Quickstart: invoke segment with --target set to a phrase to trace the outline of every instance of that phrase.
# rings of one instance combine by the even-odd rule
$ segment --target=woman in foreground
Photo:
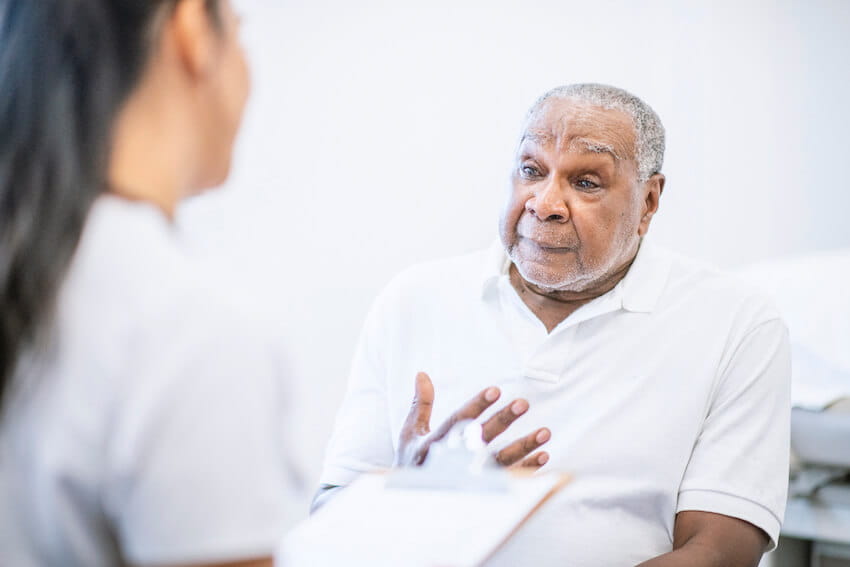
[[[0,0],[0,403],[0,565],[148,565],[197,564],[267,565],[284,526],[290,482],[283,440],[280,375],[270,343],[253,322],[182,255],[171,219],[180,200],[224,182],[250,84],[238,34],[238,20],[228,0]]]

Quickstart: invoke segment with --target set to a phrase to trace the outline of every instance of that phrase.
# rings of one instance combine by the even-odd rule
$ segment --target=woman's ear
[[[184,68],[191,78],[200,79],[208,75],[215,67],[220,49],[221,35],[209,10],[207,0],[180,0],[176,4],[172,13],[166,24],[166,33],[171,35],[178,57]]]

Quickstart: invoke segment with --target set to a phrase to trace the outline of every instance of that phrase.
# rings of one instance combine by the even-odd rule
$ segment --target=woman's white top
[[[26,359],[18,371],[17,387],[0,423],[0,565],[24,567],[32,565],[95,566],[106,565],[211,562],[271,555],[289,520],[295,477],[285,454],[287,447],[282,369],[265,326],[238,307],[237,299],[217,290],[217,279],[207,276],[182,253],[172,225],[157,208],[109,196],[96,201],[59,296],[50,349]]]

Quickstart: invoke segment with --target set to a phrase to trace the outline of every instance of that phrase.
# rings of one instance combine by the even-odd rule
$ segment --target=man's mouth
[[[565,243],[553,240],[523,236],[520,235],[519,238],[536,248],[549,252],[562,253],[572,251],[572,247],[571,247]]]

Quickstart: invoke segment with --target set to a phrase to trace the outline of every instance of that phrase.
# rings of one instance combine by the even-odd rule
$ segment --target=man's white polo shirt
[[[321,483],[346,485],[362,472],[391,466],[400,429],[412,402],[415,373],[426,370],[434,382],[436,396],[431,423],[433,427],[480,390],[494,384],[504,393],[491,412],[518,396],[530,401],[530,410],[493,444],[495,450],[542,425],[551,428],[552,438],[545,448],[552,457],[543,469],[571,472],[575,480],[526,524],[491,563],[496,565],[629,566],[671,550],[675,514],[687,510],[707,511],[740,518],[758,526],[776,541],[784,511],[788,475],[790,362],[787,331],[777,312],[761,294],[730,277],[644,243],[626,277],[613,290],[578,309],[550,333],[517,296],[507,277],[508,262],[500,245],[479,253],[416,266],[396,277],[378,297],[367,319],[353,363],[348,390],[327,453]]]

